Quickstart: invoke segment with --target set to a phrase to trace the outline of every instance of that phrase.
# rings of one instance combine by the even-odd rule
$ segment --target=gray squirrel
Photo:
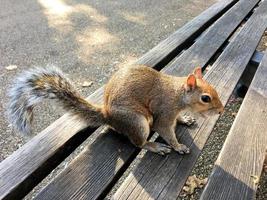
[[[211,115],[214,114],[220,114],[224,109],[222,104],[215,89],[203,79],[201,68],[199,67],[186,77],[181,77],[171,76],[157,71],[147,66],[141,65],[134,65],[127,68],[122,68],[113,75],[105,87],[104,100],[103,105],[96,105],[89,102],[79,94],[71,83],[60,70],[54,67],[42,68],[35,68],[25,72],[17,79],[9,94],[10,100],[8,110],[9,121],[23,134],[30,134],[33,115],[33,106],[45,99],[56,99],[60,104],[65,109],[85,120],[88,126],[95,127],[102,125],[107,125],[118,132],[127,135],[130,140],[135,146],[163,155],[170,153],[171,148],[181,154],[189,153],[189,148],[184,145],[179,143],[175,134],[175,127],[177,122],[184,124],[191,125],[195,120],[189,116],[181,116],[180,112],[187,108],[195,112]],[[151,130],[155,131],[166,141],[168,145],[156,142],[149,142],[147,139]]]

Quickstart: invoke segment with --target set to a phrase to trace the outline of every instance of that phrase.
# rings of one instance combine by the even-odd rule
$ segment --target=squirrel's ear
[[[197,67],[196,69],[195,67],[193,74],[197,77],[195,78],[202,79],[203,75],[202,77],[202,71],[201,67]]]
[[[187,83],[186,81],[185,87],[186,91],[188,91],[194,89],[195,89],[196,85],[196,79],[195,75],[191,74],[187,77]]]

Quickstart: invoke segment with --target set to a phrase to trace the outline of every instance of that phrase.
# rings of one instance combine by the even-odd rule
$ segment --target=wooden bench
[[[222,0],[215,4],[171,35],[147,53],[136,62],[140,64],[145,64],[165,73],[180,76],[188,75],[196,66],[202,66],[205,73],[205,79],[216,87],[224,106],[241,78],[244,74],[246,67],[258,68],[229,134],[202,195],[200,199],[252,199],[255,195],[257,185],[253,180],[252,176],[260,176],[267,145],[266,131],[267,127],[267,84],[266,80],[267,72],[267,54],[263,55],[255,50],[267,26],[267,1],[251,0]],[[103,127],[95,129],[87,128],[86,124],[80,121],[76,117],[65,114],[6,159],[0,163],[0,199],[21,199],[26,195],[83,142],[89,137],[94,136],[92,142],[57,176],[37,195],[35,199],[104,199],[128,168],[137,158],[140,153],[140,149],[135,148],[127,139],[109,131],[105,131]],[[181,142],[190,147],[191,151],[190,155],[179,155],[174,152],[165,157],[142,151],[144,155],[129,174],[113,195],[111,199],[177,199],[181,190],[202,150],[219,116],[215,116],[205,119],[198,119],[195,128],[177,127],[177,136]],[[101,104],[103,95],[103,87],[88,97],[90,101]],[[212,65],[207,72],[207,65]],[[151,139],[161,140],[155,136]]]

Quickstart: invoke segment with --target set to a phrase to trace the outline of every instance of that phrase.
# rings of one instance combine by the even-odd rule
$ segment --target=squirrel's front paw
[[[188,115],[185,115],[181,117],[181,123],[186,125],[189,126],[195,123],[196,122],[195,118],[192,117]]]
[[[176,151],[180,154],[189,154],[190,152],[189,148],[185,145],[183,144],[179,144],[179,146],[175,148],[175,152]]]

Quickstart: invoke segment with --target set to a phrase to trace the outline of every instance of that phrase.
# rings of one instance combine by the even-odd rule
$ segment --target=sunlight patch
[[[38,0],[41,5],[45,8],[48,14],[58,16],[63,16],[67,14],[72,11],[72,7],[67,5],[61,0]]]
[[[82,34],[80,34],[76,36],[76,40],[80,47],[78,52],[79,58],[85,62],[88,62],[88,57],[97,51],[101,50],[102,49],[110,48],[115,45],[119,43],[120,39],[116,36],[107,31],[104,27],[100,27],[95,29],[89,28],[85,29]]]

